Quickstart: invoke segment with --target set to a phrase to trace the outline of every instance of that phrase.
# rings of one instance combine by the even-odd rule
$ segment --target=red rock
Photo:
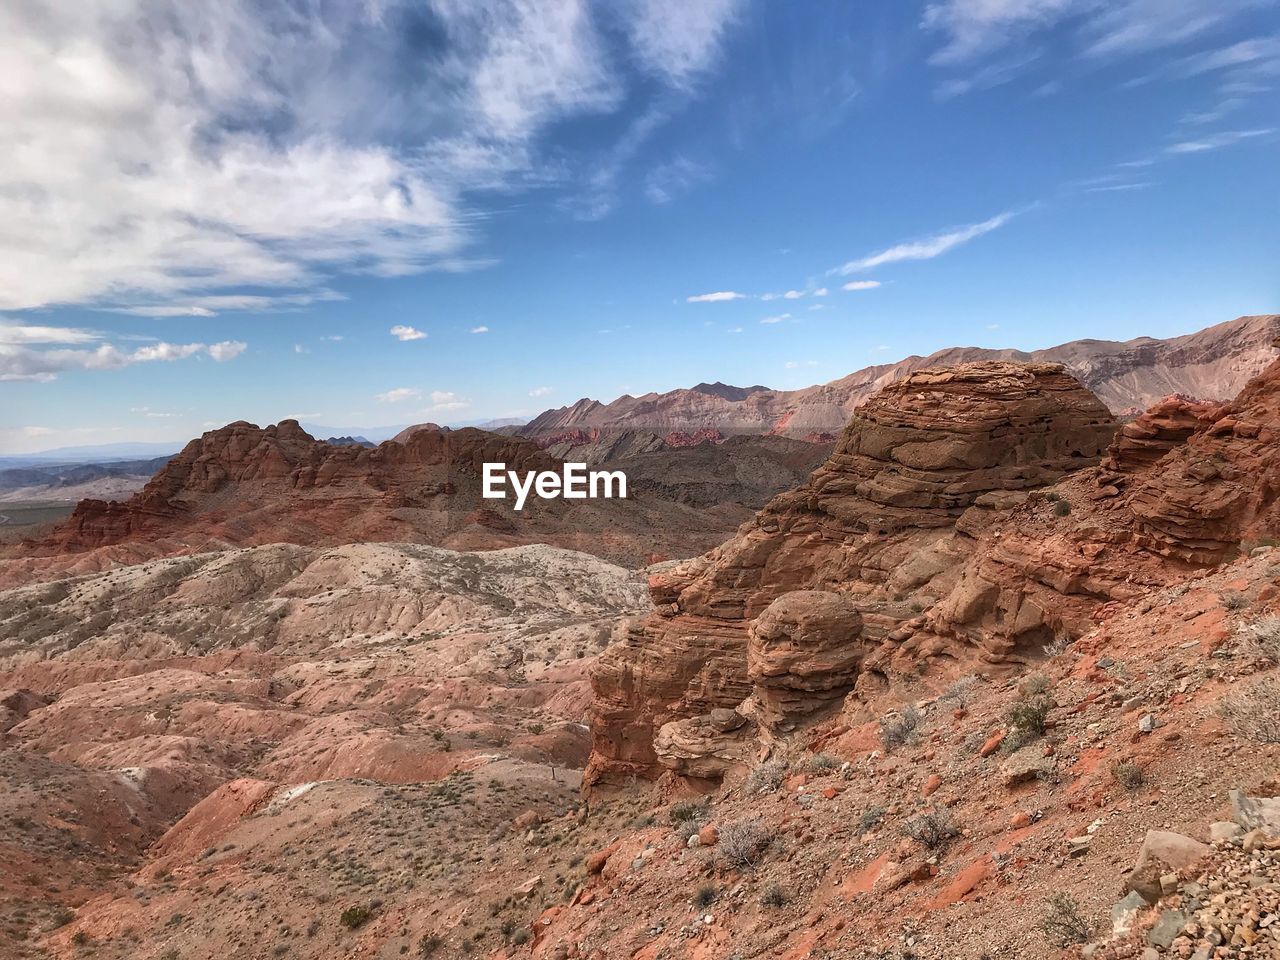
[[[698,834],[700,846],[714,846],[718,841],[719,837],[718,828],[714,825],[706,825],[699,829]]]
[[[930,774],[922,788],[922,794],[925,798],[931,795],[942,785],[942,780],[940,776],[936,774]]]
[[[979,750],[979,756],[983,757],[987,757],[994,753],[1002,744],[1005,737],[1005,731],[999,731],[988,738]]]
[[[1021,829],[1031,825],[1033,821],[1030,815],[1024,812],[1020,811],[1013,815],[1010,821],[1011,828],[1016,829]]]

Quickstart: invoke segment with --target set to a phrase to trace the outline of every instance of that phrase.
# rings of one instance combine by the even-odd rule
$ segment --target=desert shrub
[[[1060,517],[1065,517],[1071,513],[1071,507],[1069,502],[1065,500],[1060,500],[1055,503],[1052,511],[1055,516]]]
[[[941,849],[958,834],[948,815],[942,809],[925,813],[908,821],[903,826],[904,834],[931,850]]]
[[[696,907],[700,909],[704,909],[714,903],[718,895],[718,890],[713,884],[703,884],[695,893],[693,897],[693,902]]]
[[[1047,692],[1050,686],[1050,682],[1047,676],[1042,673],[1035,673],[1026,677],[1020,682],[1019,687],[1020,692],[1025,696],[1038,696]]]
[[[823,752],[820,752],[813,755],[808,762],[808,771],[815,773],[819,773],[828,772],[839,767],[839,761],[835,758]]]
[[[1237,636],[1243,640],[1246,652],[1251,656],[1276,664],[1280,664],[1280,617],[1266,617],[1243,626],[1237,632]]]
[[[872,806],[864,812],[859,822],[859,829],[861,833],[865,833],[877,826],[883,821],[887,808],[883,806]]]
[[[1240,736],[1259,743],[1270,744],[1280,743],[1280,679],[1270,677],[1258,681],[1236,696],[1226,699],[1219,708],[1219,712]]]
[[[517,946],[523,945],[525,943],[530,939],[530,934],[526,929],[517,930],[512,939],[512,943]]]
[[[668,812],[669,821],[674,826],[691,821],[699,821],[704,820],[707,814],[707,805],[701,801],[682,801],[673,805]]]
[[[85,930],[78,930],[71,936],[71,942],[78,947],[83,947],[91,944],[91,939]]]
[[[957,707],[966,708],[972,701],[974,690],[978,682],[977,676],[971,674],[959,678],[950,685],[940,698],[944,701],[955,703]]]
[[[349,929],[356,929],[366,923],[372,916],[372,911],[365,905],[354,905],[343,910],[339,918],[341,924]]]
[[[1078,905],[1070,896],[1060,893],[1055,893],[1046,900],[1045,912],[1041,921],[1041,928],[1054,945],[1063,948],[1088,942],[1091,932],[1090,924],[1081,916]]]
[[[1012,706],[1006,716],[1006,721],[1012,732],[1014,740],[1020,745],[1043,736],[1046,729],[1047,716],[1052,703],[1047,697],[1040,696],[1020,701]]]
[[[1055,491],[1050,491],[1045,494],[1046,501],[1053,503],[1058,502],[1062,499],[1060,494]]]
[[[754,868],[770,842],[770,836],[763,823],[759,818],[733,822],[720,829],[717,850],[718,856],[729,866],[737,868]]]
[[[1141,767],[1131,762],[1117,762],[1112,765],[1111,770],[1113,779],[1127,791],[1134,792],[1141,788],[1146,782],[1144,773]]]
[[[903,710],[882,719],[880,724],[881,730],[881,740],[886,750],[913,742],[922,717],[914,706],[907,706]]]
[[[784,889],[781,885],[775,882],[766,886],[762,892],[760,898],[760,902],[762,906],[771,907],[782,907],[788,902],[788,898]]]
[[[1242,610],[1248,607],[1249,603],[1248,599],[1244,594],[1237,592],[1225,594],[1221,601],[1222,605],[1226,610],[1234,612]]]
[[[751,793],[774,792],[780,787],[787,773],[787,765],[785,761],[780,759],[774,759],[762,763],[752,770],[745,783],[747,791]]]

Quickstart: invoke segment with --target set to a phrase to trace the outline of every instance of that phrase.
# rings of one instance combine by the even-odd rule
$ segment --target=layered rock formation
[[[96,568],[178,553],[277,542],[329,544],[369,541],[422,542],[464,549],[484,549],[539,541],[584,550],[635,565],[655,555],[682,555],[714,545],[775,493],[796,484],[821,457],[821,448],[782,438],[743,438],[733,443],[678,448],[641,445],[622,465],[630,479],[627,499],[570,501],[530,498],[522,511],[513,510],[513,501],[482,498],[482,464],[495,461],[518,473],[561,470],[563,462],[531,441],[470,428],[451,430],[431,425],[413,427],[375,448],[317,442],[293,420],[263,428],[241,421],[205,434],[170,460],[137,494],[121,502],[83,500],[68,519],[50,533],[15,552],[27,561],[0,572],[0,583],[15,583],[72,569],[95,569],[93,560],[69,559],[80,554],[103,558]]]
[[[1171,393],[1224,400],[1236,395],[1246,382],[1276,357],[1272,342],[1280,333],[1280,315],[1245,316],[1192,334],[1163,340],[1147,337],[1126,341],[1078,340],[1034,352],[957,347],[863,369],[829,383],[791,391],[701,383],[693,388],[619,398],[607,404],[585,398],[570,406],[544,412],[519,430],[520,435],[556,443],[567,437],[579,437],[577,443],[601,444],[609,434],[638,431],[660,436],[716,431],[726,435],[767,433],[827,443],[838,435],[857,406],[887,385],[921,370],[984,360],[1060,363],[1118,415],[1135,415]]]
[[[588,782],[616,781],[619,776],[652,775],[666,759],[654,751],[653,738],[663,724],[735,706],[755,691],[763,724],[771,730],[813,710],[815,694],[839,695],[860,682],[859,664],[874,676],[886,669],[876,657],[863,664],[861,640],[899,639],[919,621],[920,610],[949,592],[967,549],[955,535],[956,522],[970,510],[987,511],[1099,462],[1115,428],[1109,412],[1058,365],[985,362],[916,373],[884,389],[854,413],[830,459],[802,487],[776,497],[738,536],[713,552],[653,578],[650,587],[657,611],[602,657],[594,676],[596,747]],[[858,609],[830,606],[837,601],[807,596],[783,603],[757,627],[755,670],[749,659],[748,626],[787,593],[811,590],[840,590]],[[813,678],[824,667],[838,667],[824,691]],[[775,660],[767,651],[788,650]]]

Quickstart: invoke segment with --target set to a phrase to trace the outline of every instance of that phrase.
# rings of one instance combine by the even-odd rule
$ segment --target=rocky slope
[[[1280,315],[1245,316],[1189,335],[1162,340],[1146,337],[1124,342],[1083,340],[1031,352],[964,347],[948,348],[925,357],[913,356],[898,362],[865,368],[829,383],[792,391],[778,391],[760,387],[738,388],[716,383],[638,397],[624,396],[607,404],[585,398],[570,406],[544,412],[518,431],[543,443],[563,443],[567,437],[581,444],[603,442],[610,433],[633,431],[659,435],[688,435],[710,430],[726,435],[767,433],[828,442],[838,436],[856,406],[888,384],[922,369],[985,360],[1060,363],[1118,415],[1135,415],[1169,394],[1181,393],[1196,397],[1224,400],[1235,396],[1247,381],[1277,356],[1272,343],[1280,333]]]
[[[116,571],[0,592],[0,773],[9,785],[0,801],[0,851],[8,868],[0,885],[0,956],[22,956],[43,926],[62,922],[90,896],[128,895],[121,877],[148,856],[196,856],[239,815],[231,797],[252,805],[277,789],[322,781],[435,782],[502,757],[512,779],[543,780],[559,769],[555,792],[575,783],[589,748],[587,667],[621,618],[640,609],[644,589],[631,573],[586,555],[536,545],[470,555],[403,543],[321,549],[281,544],[144,563]],[[147,848],[186,815],[156,848]]]
[[[1058,366],[981,363],[918,373],[883,390],[855,413],[832,457],[803,488],[778,496],[727,544],[650,580],[656,611],[602,658],[595,672],[597,738],[587,782],[603,784],[662,772],[698,779],[723,777],[791,727],[796,716],[778,710],[756,658],[763,637],[787,647],[790,678],[769,682],[818,692],[803,661],[826,664],[830,649],[859,649],[858,664],[839,681],[841,690],[864,702],[932,662],[964,663],[988,673],[1019,669],[1042,658],[1044,648],[1084,635],[1103,604],[1129,602],[1280,533],[1279,361],[1249,382],[1236,400],[1219,406],[1175,399],[1160,404],[1117,436],[1102,463],[1110,416]],[[843,627],[812,628],[793,606],[822,603],[827,592],[792,596],[791,591],[823,591],[852,596],[860,616]],[[725,730],[713,713],[727,709],[748,719]],[[774,603],[792,604],[784,617]]]

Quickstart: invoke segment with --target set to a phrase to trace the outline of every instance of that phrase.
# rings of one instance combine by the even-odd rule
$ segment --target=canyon
[[[919,957],[1138,957],[1191,956],[1210,927],[1241,958],[1280,946],[1280,732],[1280,371],[1272,316],[1227,324],[1238,350],[1205,354],[1200,334],[1170,346],[1079,347],[1070,358],[958,357],[883,372],[856,404],[842,391],[788,416],[763,388],[706,387],[711,403],[760,413],[743,435],[652,443],[628,423],[582,422],[583,437],[513,436],[421,426],[376,447],[320,443],[291,421],[264,428],[237,422],[193,441],[127,502],[91,502],[0,558],[0,857],[0,952],[17,957],[444,957],[532,958]],[[552,472],[586,442],[629,473],[628,500],[528,501],[522,515],[480,496],[483,463]]]

